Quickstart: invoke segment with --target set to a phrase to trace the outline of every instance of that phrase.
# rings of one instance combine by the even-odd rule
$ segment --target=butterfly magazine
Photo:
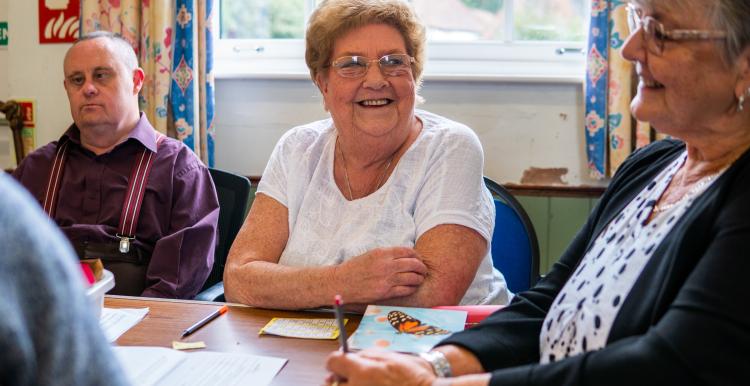
[[[463,330],[467,315],[467,311],[442,310],[394,306],[385,306],[369,305],[366,310],[358,328],[349,340],[350,348],[356,350],[375,348],[408,353],[415,353],[427,351],[440,341],[444,339],[453,333]]]

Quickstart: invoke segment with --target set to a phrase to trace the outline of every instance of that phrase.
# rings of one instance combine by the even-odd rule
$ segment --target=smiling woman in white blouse
[[[630,5],[631,33],[623,48],[623,56],[635,63],[640,82],[631,107],[634,115],[673,137],[637,151],[621,166],[588,221],[549,273],[531,290],[517,294],[512,303],[476,327],[450,337],[423,357],[367,352],[354,354],[332,353],[326,366],[333,372],[329,382],[350,385],[735,385],[748,383],[750,356],[750,287],[746,283],[750,265],[750,50],[750,2],[745,0],[633,0]]]
[[[231,249],[224,277],[227,300],[268,308],[295,309],[330,305],[337,293],[352,307],[360,308],[373,303],[429,307],[439,305],[508,303],[510,295],[502,275],[493,268],[488,248],[494,225],[494,205],[483,181],[483,153],[476,134],[466,126],[431,113],[415,109],[424,61],[425,30],[408,4],[400,0],[331,0],[322,2],[309,21],[306,37],[306,60],[312,77],[332,118],[296,127],[280,139],[262,176],[252,208]]]

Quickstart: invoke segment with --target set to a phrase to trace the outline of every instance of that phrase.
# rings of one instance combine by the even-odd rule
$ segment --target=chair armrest
[[[197,300],[219,302],[225,302],[224,293],[223,281],[217,283],[196,295],[194,299]]]

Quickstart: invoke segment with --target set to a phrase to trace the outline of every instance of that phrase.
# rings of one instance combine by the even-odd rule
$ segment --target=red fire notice
[[[78,38],[79,24],[80,0],[39,0],[39,38],[40,44],[73,42]]]

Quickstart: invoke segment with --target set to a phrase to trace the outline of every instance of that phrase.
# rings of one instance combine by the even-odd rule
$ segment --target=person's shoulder
[[[4,230],[6,236],[16,233],[21,234],[34,228],[36,234],[47,235],[49,230],[43,227],[51,228],[50,224],[47,224],[46,217],[38,206],[34,204],[35,200],[26,189],[25,189],[10,176],[0,173],[0,194],[3,198],[0,202],[0,229]]]
[[[416,110],[415,114],[423,122],[423,137],[433,142],[445,144],[445,143],[476,146],[481,146],[477,135],[471,128],[464,124],[436,114],[423,110]]]
[[[41,178],[45,178],[51,168],[57,149],[57,141],[54,141],[43,146],[26,155],[21,162],[16,168],[13,173],[14,177],[26,185],[32,181],[36,181]]]
[[[315,148],[320,148],[331,136],[335,134],[335,130],[331,119],[329,118],[294,127],[282,135],[277,145],[284,154],[307,153],[311,151]]]
[[[294,127],[282,135],[281,141],[306,145],[308,145],[317,141],[329,134],[333,132],[333,124],[331,119],[325,119],[316,121]]]
[[[169,164],[174,170],[174,176],[180,178],[192,171],[199,171],[202,169],[207,168],[194,151],[181,141],[177,139],[167,137],[158,145],[156,162]]]
[[[685,150],[685,146],[683,142],[672,138],[657,141],[635,150],[623,163],[618,169],[615,176],[623,174],[629,174],[633,171],[639,171],[645,169],[661,169],[667,163],[671,161],[678,155]]]
[[[28,193],[14,180],[7,174],[0,172],[0,194],[3,198],[0,202],[0,213],[4,213],[8,208],[17,208],[17,205],[23,205],[24,201],[28,201],[33,200],[29,197],[22,197],[24,196],[28,196]],[[0,216],[0,218],[4,218],[4,216]]]
[[[31,161],[48,160],[52,160],[54,157],[57,149],[58,141],[53,141],[33,151],[24,157],[24,162]]]

